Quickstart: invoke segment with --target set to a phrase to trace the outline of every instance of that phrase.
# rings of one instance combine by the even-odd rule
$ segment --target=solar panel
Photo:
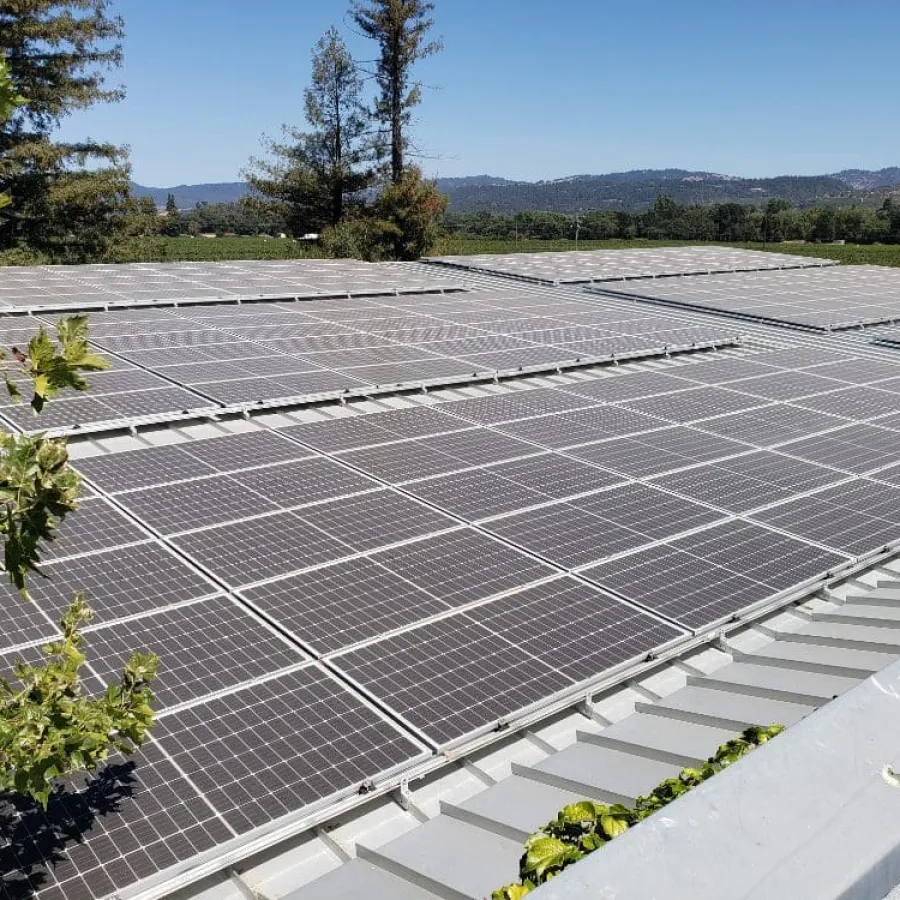
[[[348,545],[321,531],[292,513],[284,512],[269,516],[193,532],[172,539],[172,544],[232,587],[240,587],[350,555],[354,552]]]
[[[435,597],[454,607],[485,599],[496,594],[526,585],[554,574],[553,569],[509,546],[466,528],[457,531],[382,551],[371,557],[375,562]]]
[[[255,514],[275,511],[279,505],[257,494],[249,493],[243,485],[226,475],[217,475],[197,480],[180,482],[122,494],[118,499],[127,510],[161,533],[173,534],[237,520]]]
[[[148,535],[105,500],[97,498],[89,498],[79,504],[78,510],[64,519],[56,531],[54,539],[45,546],[43,556],[48,560],[80,555],[84,553],[144,541]]]
[[[663,539],[720,519],[720,514],[707,508],[641,484],[629,484],[570,501],[572,506],[656,540]]]
[[[248,491],[244,495],[247,505],[259,512],[255,496],[263,497],[271,503],[283,507],[296,507],[360,492],[370,491],[377,487],[376,483],[326,459],[312,458],[238,473],[233,476],[233,480]]]
[[[840,473],[773,454],[762,452],[712,465],[708,465],[661,477],[654,482],[658,486],[735,513],[742,513],[839,480],[843,477]]]
[[[505,255],[446,256],[430,258],[429,262],[481,272],[513,276],[551,284],[636,279],[675,274],[699,274],[711,271],[756,270],[831,265],[831,262],[799,256],[724,248],[685,247],[681,248],[643,249],[628,251],[574,251],[550,253],[520,253]]]
[[[803,459],[836,468],[848,473],[863,474],[891,464],[896,461],[897,432],[867,424],[853,424],[817,437],[785,444],[781,452]]]
[[[558,503],[492,521],[486,527],[495,534],[533,553],[566,569],[572,569],[595,562],[612,555],[649,543],[648,537],[609,520],[598,517],[569,503]]]
[[[647,477],[709,460],[731,456],[748,450],[748,446],[711,435],[677,426],[628,438],[622,438],[584,446],[568,451],[571,455],[608,469],[638,478]]]
[[[680,631],[570,578],[564,577],[472,609],[465,615],[576,682],[593,678],[629,660],[641,657],[682,635]]]
[[[437,621],[336,657],[333,665],[440,745],[447,745],[479,730],[490,727],[513,713],[572,685],[571,679],[460,613],[454,617]]]
[[[411,441],[404,443],[396,443],[362,449],[340,454],[340,459],[360,470],[377,478],[394,483],[400,483],[414,479],[449,473],[465,468],[469,465],[461,459],[430,448],[417,441]]]
[[[165,607],[172,604],[209,595],[216,589],[168,550],[154,543],[141,543],[47,564],[41,568],[46,577],[32,577],[28,588],[37,605],[56,622],[77,592],[83,592],[96,615],[95,622],[102,622]]]
[[[221,472],[235,472],[246,469],[250,469],[262,464],[271,464],[304,459],[310,456],[309,452],[277,434],[267,431],[256,431],[251,433],[230,435],[201,441],[193,441],[183,445],[184,452]]]
[[[619,477],[594,467],[558,454],[545,453],[540,455],[502,463],[491,467],[488,471],[520,486],[535,490],[546,498],[559,499],[607,487],[620,481]]]
[[[215,472],[214,468],[203,463],[178,446],[161,446],[75,460],[76,469],[103,489],[113,493],[123,490],[136,489],[203,476]]]
[[[900,277],[889,268],[876,266],[854,266],[821,268],[807,271],[767,272],[698,276],[602,287],[594,290],[680,307],[713,311],[719,314],[798,326],[825,331],[838,330],[894,320],[900,313]]]
[[[77,900],[107,896],[230,840],[234,833],[153,741],[148,743],[128,762],[115,758],[94,777],[78,776],[52,798],[46,814],[36,804],[0,798],[0,819],[9,824],[0,851],[1,888],[8,897],[25,897],[37,891],[42,900]]]
[[[0,635],[0,651],[35,641],[47,640],[58,634],[59,629],[55,625],[52,618],[48,618],[38,606],[22,597],[9,582],[8,579],[3,579],[0,591],[0,612],[4,625]]]
[[[195,604],[159,611],[144,617],[88,629],[85,636],[92,669],[106,681],[116,680],[135,649],[156,654],[160,661],[158,676],[152,684],[158,711],[228,689],[301,663],[306,658],[231,601],[223,597],[214,597]]]
[[[361,496],[338,500],[319,506],[306,508],[299,513],[305,521],[340,540],[357,551],[367,551],[415,537],[456,527],[457,522],[421,504],[387,490],[383,490]]]
[[[234,831],[241,835],[326,798],[354,792],[375,777],[422,756],[422,750],[355,696],[316,668],[308,668],[269,680],[160,718],[155,729],[155,738]]]
[[[693,629],[707,627],[719,620],[735,615],[766,597],[801,583],[843,562],[845,558],[795,539],[749,523],[729,521],[700,532],[670,541],[668,545],[641,551],[586,570],[584,576],[598,584]]]
[[[358,558],[306,573],[294,575],[244,591],[243,596],[265,614],[274,618],[300,640],[320,654],[333,652],[447,610],[449,605],[370,559]]]
[[[478,469],[409,484],[405,487],[409,493],[453,514],[475,521],[484,517],[526,508],[546,501],[547,495],[499,477],[490,470]]]

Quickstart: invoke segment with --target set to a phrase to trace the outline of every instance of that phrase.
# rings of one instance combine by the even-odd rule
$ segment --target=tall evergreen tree
[[[408,145],[406,131],[411,121],[412,110],[421,102],[421,84],[412,80],[412,68],[415,63],[439,51],[443,47],[439,41],[427,41],[427,35],[434,23],[431,15],[435,5],[425,0],[352,0],[351,17],[363,34],[377,42],[380,49],[375,71],[375,78],[380,92],[376,101],[375,116],[389,138],[391,181],[398,186],[403,179],[406,152]]]
[[[21,243],[61,259],[85,260],[102,254],[115,232],[130,179],[126,156],[122,148],[89,140],[70,144],[53,141],[52,133],[69,114],[105,102],[114,102],[122,98],[122,90],[106,84],[106,73],[122,64],[123,21],[109,12],[109,0],[0,0],[0,56],[8,64],[14,89],[27,99],[0,128],[0,177],[14,198],[10,220],[0,228],[0,250]]]
[[[306,132],[284,125],[282,141],[266,140],[271,156],[265,160],[253,159],[245,175],[258,198],[276,214],[285,218],[293,234],[322,230],[324,226],[337,224],[343,217],[347,203],[374,182],[374,145],[369,132],[369,120],[362,97],[363,85],[358,69],[336,29],[331,27],[317,43],[312,56],[312,84],[304,93],[306,121],[312,130]]]

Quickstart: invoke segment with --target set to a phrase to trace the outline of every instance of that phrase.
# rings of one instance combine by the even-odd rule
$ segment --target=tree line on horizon
[[[900,204],[888,197],[877,210],[867,206],[801,208],[778,198],[760,206],[735,203],[684,205],[662,196],[644,212],[589,211],[578,216],[540,210],[509,214],[481,212],[464,214],[447,211],[441,225],[442,236],[462,239],[508,241],[522,240],[539,241],[582,240],[665,240],[778,243],[785,241],[830,242],[842,240],[854,244],[900,244]],[[275,237],[290,232],[287,220],[276,211],[264,210],[244,202],[201,204],[190,210],[179,210],[172,195],[160,230],[168,236],[194,236],[202,234]]]
[[[314,47],[310,85],[303,94],[304,128],[286,124],[279,139],[266,139],[263,156],[249,160],[245,175],[252,190],[246,205],[260,216],[279,218],[290,235],[323,232],[322,247],[328,255],[416,259],[435,238],[447,201],[410,161],[413,154],[409,135],[413,111],[421,101],[421,86],[413,77],[414,64],[442,49],[440,43],[429,39],[434,4],[425,0],[350,0],[349,21],[378,47],[374,68],[366,72],[351,56],[337,28],[330,28]],[[59,141],[55,134],[63,121],[78,111],[124,99],[124,89],[108,84],[108,74],[123,65],[124,19],[112,13],[110,0],[19,0],[14,4],[0,4],[0,65],[6,70],[12,90],[23,100],[0,126],[0,189],[13,199],[0,213],[0,263],[115,261],[141,257],[145,241],[167,230],[151,200],[131,196],[128,148],[93,140]]]

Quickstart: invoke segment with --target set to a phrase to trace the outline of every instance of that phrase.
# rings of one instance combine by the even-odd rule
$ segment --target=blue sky
[[[550,3],[533,0],[436,0],[436,34],[444,39],[445,52],[419,65],[418,74],[428,86],[414,132],[426,172],[443,176],[487,173],[527,179],[667,166],[758,176],[900,165],[900,139],[894,45],[900,24],[900,4],[893,0],[758,0],[754,1],[572,0]],[[62,129],[65,137],[91,136],[131,145],[135,180],[152,186],[236,180],[263,133],[275,134],[283,122],[302,124],[302,92],[308,81],[310,49],[329,24],[339,25],[359,59],[372,59],[374,45],[351,34],[343,0],[113,0],[127,27],[125,67],[113,76],[129,93],[124,103],[74,115]]]

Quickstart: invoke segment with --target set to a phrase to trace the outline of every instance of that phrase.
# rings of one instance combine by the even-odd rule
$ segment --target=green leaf
[[[492,893],[492,900],[520,900],[532,891],[534,886],[526,882],[525,883],[509,885]]]
[[[520,864],[520,873],[523,879],[532,879],[538,884],[543,883],[551,872],[561,869],[571,862],[582,857],[583,853],[575,847],[557,838],[539,832],[527,840],[525,847],[525,853]]]
[[[621,815],[605,815],[601,817],[600,824],[603,831],[609,839],[613,839],[628,830],[629,824],[630,812],[628,817]]]

